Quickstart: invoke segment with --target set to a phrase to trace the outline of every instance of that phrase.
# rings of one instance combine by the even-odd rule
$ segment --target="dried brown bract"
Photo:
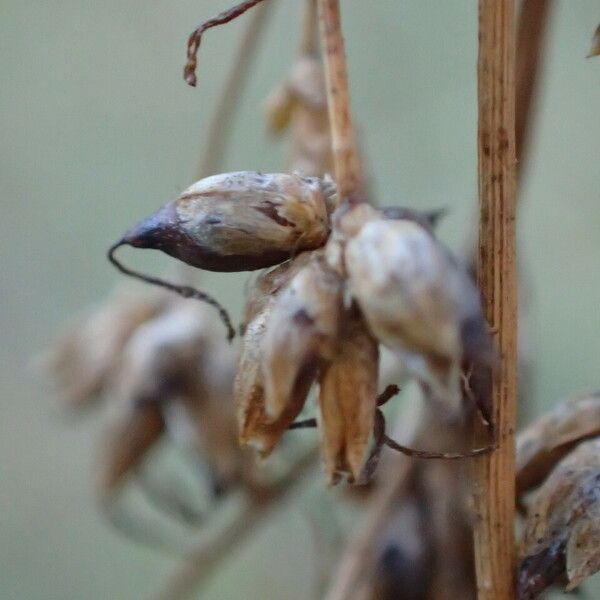
[[[346,476],[352,481],[359,480],[368,455],[368,443],[373,430],[377,396],[378,374],[378,345],[367,328],[358,310],[346,310],[341,318],[340,329],[335,355],[321,374],[319,385],[319,426],[323,459],[328,482],[335,483],[341,476]]]
[[[534,599],[545,589],[554,583],[565,584],[567,591],[574,589],[585,579],[600,569],[600,440],[596,439],[581,444],[557,465],[537,493],[529,510],[521,543],[521,560],[518,579],[518,600]]]
[[[267,455],[284,434],[301,410],[305,400],[298,397],[296,404],[289,403],[278,419],[271,419],[267,414],[265,404],[265,384],[263,370],[263,342],[267,325],[273,310],[277,297],[289,282],[310,259],[310,253],[304,253],[294,259],[261,274],[248,289],[244,314],[242,346],[238,362],[234,384],[234,391],[240,444],[254,447],[263,455]]]
[[[41,360],[42,366],[52,377],[56,384],[59,393],[70,408],[80,408],[98,398],[106,389],[119,365],[120,352],[135,329],[164,310],[170,298],[167,294],[120,287],[109,296],[106,301],[89,311],[87,315],[77,319],[46,353]]]
[[[522,493],[541,484],[555,465],[581,441],[600,435],[600,392],[596,391],[580,395],[558,406],[551,412],[534,421],[530,426],[520,433],[517,439],[517,493]]]
[[[321,253],[315,253],[308,264],[292,279],[276,300],[266,328],[263,344],[263,369],[265,380],[265,406],[268,414],[276,419],[290,402],[294,402],[296,397],[305,398],[320,366],[333,358],[336,348],[343,289],[341,279],[326,263]]]
[[[587,56],[588,58],[596,56],[600,56],[600,24],[596,29],[592,39],[591,47]]]

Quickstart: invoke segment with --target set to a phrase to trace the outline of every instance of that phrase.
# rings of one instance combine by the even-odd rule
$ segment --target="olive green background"
[[[104,259],[105,250],[125,229],[191,183],[211,111],[243,21],[206,34],[201,54],[198,89],[188,88],[181,79],[186,37],[197,23],[229,5],[225,0],[178,1],[0,0],[0,190],[2,206],[0,232],[2,309],[0,316],[0,597],[4,600],[123,599],[146,598],[172,569],[176,561],[121,539],[95,510],[88,483],[101,420],[99,412],[69,422],[60,414],[43,381],[32,372],[31,359],[76,311],[102,297],[119,278]],[[600,16],[598,0],[556,1],[536,133],[520,201],[518,225],[527,310],[528,343],[534,355],[534,380],[527,408],[536,414],[571,393],[600,385],[600,59],[583,59]],[[477,20],[475,0],[343,0],[354,111],[378,200],[383,204],[451,208],[440,234],[456,251],[463,251],[472,232],[476,192],[476,66]],[[201,597],[212,600],[309,599],[312,595],[316,557],[300,507],[281,512],[253,541],[239,548]],[[266,138],[260,102],[284,74],[295,53],[301,1],[272,0],[273,14],[235,124],[233,143],[223,170],[252,169],[267,171],[282,169],[284,146]],[[245,276],[201,274],[202,284],[237,312]],[[169,261],[151,252],[141,258],[131,251],[128,261],[160,272]]]

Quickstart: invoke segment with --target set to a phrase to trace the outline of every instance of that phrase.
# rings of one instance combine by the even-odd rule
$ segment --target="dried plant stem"
[[[203,153],[198,168],[196,180],[213,174],[222,166],[225,153],[229,140],[232,122],[235,109],[239,104],[240,95],[246,83],[250,71],[249,67],[255,56],[261,32],[266,22],[269,11],[268,2],[255,8],[250,15],[246,28],[239,42],[223,87],[216,102],[215,107],[203,145]]]
[[[332,147],[337,185],[340,199],[354,202],[359,200],[358,196],[362,181],[360,161],[352,122],[344,42],[342,33],[339,0],[318,0],[318,10],[321,46],[324,62],[328,109],[332,139]]]
[[[533,118],[533,112],[541,70],[542,56],[551,9],[553,4],[552,0],[523,0],[520,8],[517,32],[516,61],[516,99],[515,138],[518,174],[520,178],[524,169]]]
[[[250,501],[233,519],[225,529],[221,529],[206,539],[189,553],[183,564],[175,571],[162,590],[154,596],[154,600],[180,600],[189,597],[196,588],[212,573],[214,568],[223,558],[227,557],[248,534],[262,523],[274,507],[284,502],[299,485],[315,464],[318,454],[318,450],[314,449],[306,452],[291,466],[287,474],[274,486],[269,495],[255,501]]]
[[[515,241],[515,136],[514,27],[513,18],[514,0],[479,0],[478,119],[478,153],[480,216],[477,276],[483,297],[486,315],[497,336],[501,365],[494,377],[492,395],[493,422],[496,427],[499,446],[495,452],[474,460],[474,506],[476,513],[474,529],[478,600],[512,600],[514,596],[514,549],[515,461],[514,432],[516,423],[517,371],[517,284]]]

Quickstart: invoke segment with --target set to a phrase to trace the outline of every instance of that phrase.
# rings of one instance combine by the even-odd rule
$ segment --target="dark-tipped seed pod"
[[[331,182],[311,177],[303,177],[296,174],[264,174],[247,171],[212,176],[198,181],[182,193],[179,197],[139,223],[124,236],[121,244],[160,250],[192,266],[206,270],[224,272],[255,270],[280,263],[301,251],[318,248],[324,244],[329,230],[326,200],[333,192]]]

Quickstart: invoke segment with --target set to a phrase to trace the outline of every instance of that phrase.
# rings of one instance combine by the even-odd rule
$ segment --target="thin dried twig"
[[[184,80],[191,86],[195,87],[197,82],[196,72],[197,60],[197,55],[202,38],[203,33],[207,30],[230,22],[264,0],[247,0],[235,6],[220,13],[216,16],[202,23],[189,37],[187,47],[187,61],[184,70]]]
[[[352,122],[344,42],[342,34],[339,0],[318,0],[320,36],[324,63],[329,116],[338,195],[341,201],[357,202],[362,179],[359,153],[357,149],[354,130]]]
[[[493,376],[492,405],[492,419],[497,431],[499,446],[497,451],[474,460],[474,507],[477,515],[474,524],[475,557],[479,600],[512,600],[514,596],[514,537],[513,524],[515,504],[515,442],[517,383],[517,282],[515,236],[515,108],[513,0],[479,0],[478,106],[479,110],[478,153],[480,213],[477,277],[483,296],[485,313],[492,327],[496,328],[502,366]]]
[[[190,553],[185,561],[173,575],[163,588],[154,598],[154,600],[180,600],[188,597],[211,573],[216,564],[229,554],[248,533],[260,525],[271,512],[274,506],[285,502],[314,465],[319,452],[315,449],[307,452],[292,465],[287,473],[273,488],[271,494],[257,502],[250,502],[235,518],[226,528],[222,529],[209,538],[204,540],[197,548]]]

